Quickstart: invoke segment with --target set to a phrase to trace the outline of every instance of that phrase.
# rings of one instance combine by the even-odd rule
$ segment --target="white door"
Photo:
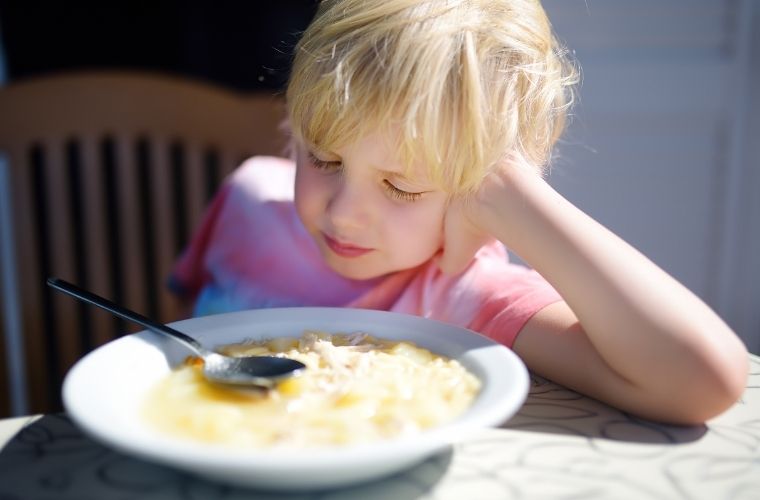
[[[747,0],[543,0],[557,34],[574,53],[582,69],[583,81],[572,121],[557,151],[549,181],[570,200],[633,244],[705,300],[740,334],[752,352],[760,353],[760,178],[760,125],[757,120],[760,113],[760,2]]]

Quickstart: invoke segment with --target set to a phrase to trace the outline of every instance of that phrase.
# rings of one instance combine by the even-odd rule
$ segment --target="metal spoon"
[[[226,356],[206,349],[195,339],[166,325],[154,321],[140,314],[120,306],[104,298],[61,279],[51,277],[46,281],[49,286],[90,304],[100,307],[126,320],[134,322],[155,333],[168,336],[183,344],[204,360],[203,373],[207,379],[214,382],[239,386],[251,386],[272,387],[277,380],[292,375],[306,366],[302,363],[289,358],[270,356],[259,356],[237,357]]]

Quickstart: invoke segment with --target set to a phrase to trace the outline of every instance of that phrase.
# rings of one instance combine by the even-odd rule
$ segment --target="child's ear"
[[[494,240],[491,236],[479,230],[467,219],[464,213],[464,201],[452,201],[449,205],[444,219],[443,242],[442,249],[435,257],[438,265],[445,274],[454,275],[461,273],[471,262],[476,252],[483,246]]]

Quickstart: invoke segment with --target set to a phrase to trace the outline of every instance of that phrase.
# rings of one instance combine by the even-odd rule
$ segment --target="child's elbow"
[[[673,422],[690,425],[700,425],[723,413],[739,401],[746,388],[749,371],[749,358],[747,350],[737,338],[736,344],[722,349],[720,354],[704,364],[701,372],[696,374],[684,393],[687,397],[679,401],[681,408],[677,411]]]

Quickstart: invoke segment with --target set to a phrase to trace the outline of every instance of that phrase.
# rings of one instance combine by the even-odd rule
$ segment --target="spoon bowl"
[[[258,356],[236,357],[223,355],[205,348],[195,339],[166,325],[154,321],[138,313],[118,305],[104,298],[61,279],[49,278],[46,283],[55,289],[92,305],[102,308],[123,319],[134,322],[155,333],[169,337],[183,344],[203,360],[203,374],[211,382],[239,386],[272,387],[277,381],[293,375],[306,367],[303,363],[286,357],[270,356]]]

